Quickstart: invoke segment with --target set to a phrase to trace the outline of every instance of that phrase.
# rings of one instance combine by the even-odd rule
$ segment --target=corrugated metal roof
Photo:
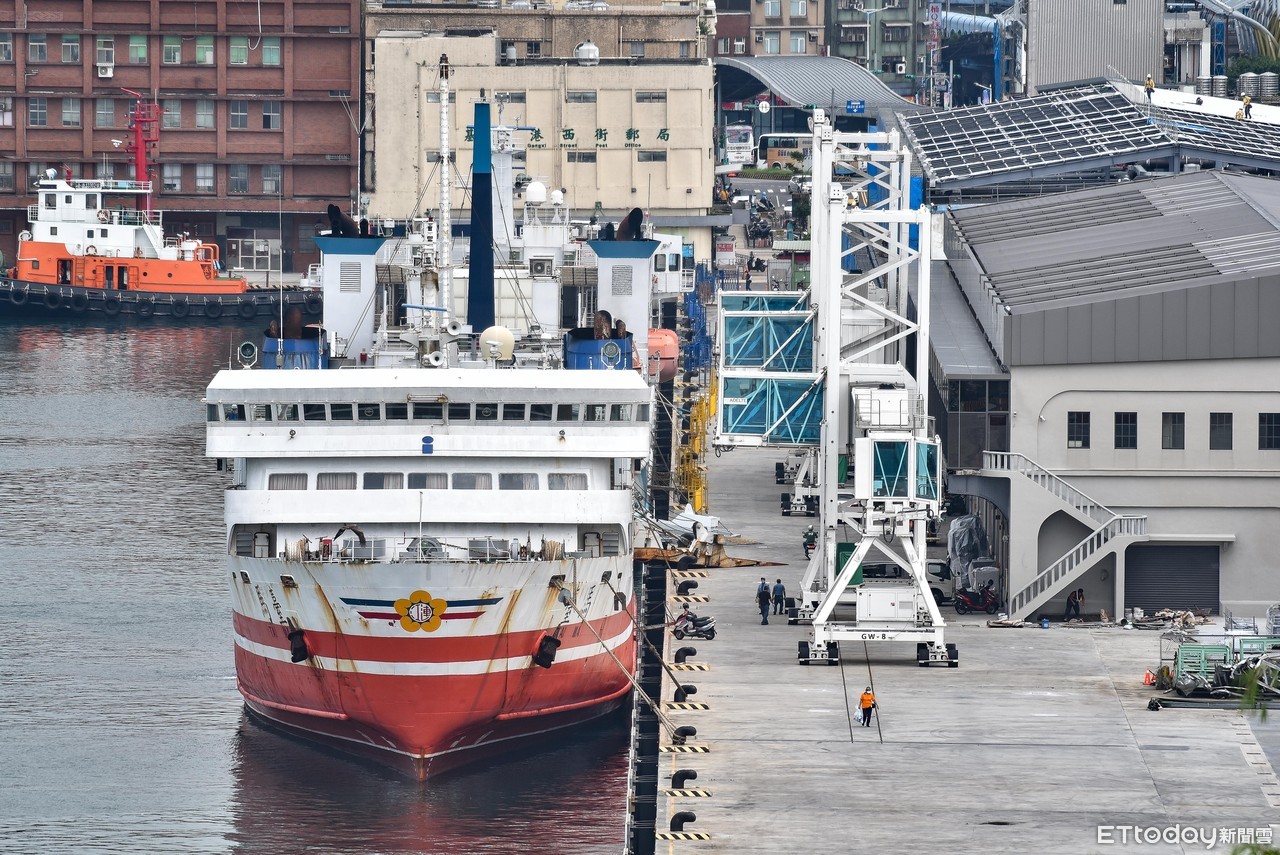
[[[1147,181],[1132,182],[1048,197],[955,210],[949,214],[978,261],[998,301],[1012,313],[1040,310],[1056,304],[1070,305],[1260,276],[1280,272],[1280,180],[1250,175],[1206,171]]]
[[[815,105],[822,107],[834,107],[841,112],[848,100],[866,101],[866,114],[870,116],[881,110],[911,111],[923,109],[893,92],[879,78],[857,63],[838,57],[808,56],[772,56],[730,57],[723,56],[715,58],[715,64],[745,71],[794,108]]]

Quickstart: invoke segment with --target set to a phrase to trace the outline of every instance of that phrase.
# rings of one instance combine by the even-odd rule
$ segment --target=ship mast
[[[136,98],[136,102],[130,112],[130,128],[133,137],[125,145],[125,150],[133,156],[135,171],[134,180],[141,182],[150,181],[149,145],[158,142],[159,134],[158,126],[159,116],[158,104],[144,102],[144,97],[141,93],[122,87],[122,90]],[[148,213],[147,222],[152,209],[152,193],[139,194],[135,197],[137,210]]]
[[[447,55],[441,54],[439,66],[440,122],[439,126],[440,138],[440,198],[439,225],[437,234],[438,250],[438,268],[440,272],[439,300],[443,310],[442,327],[447,325],[453,315],[450,178],[449,78],[450,72]]]

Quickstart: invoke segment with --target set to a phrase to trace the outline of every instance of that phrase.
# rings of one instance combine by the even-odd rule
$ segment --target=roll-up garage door
[[[1209,609],[1216,614],[1219,608],[1219,547],[1198,545],[1134,545],[1126,551],[1125,608],[1139,607],[1148,613],[1163,608],[1182,609]]]

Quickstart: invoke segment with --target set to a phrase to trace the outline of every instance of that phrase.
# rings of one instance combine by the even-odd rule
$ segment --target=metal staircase
[[[1021,619],[1034,611],[1103,557],[1125,547],[1130,543],[1147,539],[1147,519],[1145,515],[1127,515],[1117,514],[1024,455],[1010,452],[984,452],[983,470],[996,473],[1021,474],[1053,495],[1078,519],[1093,529],[1087,536],[1043,570],[1028,584],[1020,590],[1011,593],[1009,607],[1010,617]]]

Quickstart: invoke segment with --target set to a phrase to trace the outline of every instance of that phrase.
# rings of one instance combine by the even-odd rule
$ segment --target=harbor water
[[[347,759],[264,729],[246,716],[235,685],[229,605],[223,577],[222,475],[204,455],[203,388],[243,340],[259,340],[262,323],[249,328],[33,321],[0,318],[0,489],[5,527],[0,553],[5,588],[0,612],[0,853],[62,852],[617,853],[623,848],[627,723],[621,716],[423,786],[363,761]]]

